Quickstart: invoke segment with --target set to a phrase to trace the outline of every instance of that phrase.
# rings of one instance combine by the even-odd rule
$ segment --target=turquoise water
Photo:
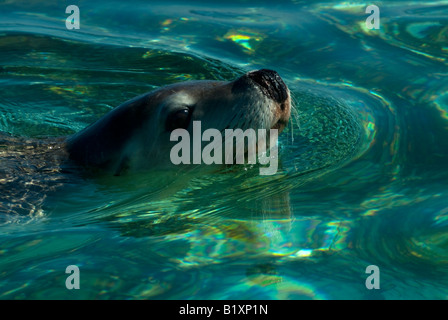
[[[186,3],[176,2],[116,1],[72,2],[80,8],[80,30],[66,30],[66,4],[50,4],[38,1],[5,1],[0,3],[0,130],[16,136],[42,139],[73,134],[121,103],[137,95],[174,82],[202,79],[232,80],[251,69],[268,68],[278,71],[291,90],[296,111],[279,142],[281,167],[275,176],[259,176],[257,168],[244,167],[222,174],[171,178],[149,175],[96,179],[68,178],[54,190],[38,189],[45,177],[24,171],[21,178],[36,189],[16,190],[2,183],[2,206],[18,202],[25,213],[0,218],[0,299],[444,299],[448,298],[448,36],[448,1],[376,1],[381,11],[379,31],[365,28],[367,2],[227,1],[222,4],[195,1]],[[78,265],[80,272],[80,290],[68,290],[65,285],[68,265]],[[366,289],[368,265],[377,265],[380,271],[380,290]],[[349,130],[351,114],[358,118],[359,130]],[[336,108],[336,99],[345,108]]]

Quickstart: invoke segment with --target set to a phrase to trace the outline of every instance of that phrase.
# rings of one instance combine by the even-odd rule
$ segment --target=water
[[[81,29],[65,29],[65,4],[11,1],[0,3],[0,130],[18,136],[37,138],[65,136],[77,132],[125,100],[166,84],[195,79],[232,80],[250,69],[267,68],[277,70],[291,89],[299,120],[294,117],[280,139],[281,166],[276,176],[259,176],[257,168],[244,167],[232,172],[169,181],[162,177],[147,176],[94,179],[69,179],[54,191],[44,192],[38,187],[46,176],[23,175],[23,179],[37,187],[24,193],[2,186],[3,203],[18,203],[27,214],[7,216],[0,227],[0,299],[434,299],[446,299],[448,294],[448,93],[448,1],[392,1],[377,3],[381,11],[380,31],[365,28],[365,3],[285,1],[279,3],[230,1],[218,5],[197,1],[187,4],[174,2],[118,1],[73,2],[80,7]],[[77,265],[81,273],[81,290],[66,290],[66,266]],[[368,265],[377,265],[380,271],[380,290],[368,290],[365,285]],[[320,98],[340,100],[347,109],[335,107],[334,103],[316,103]],[[351,130],[350,115],[356,115],[360,128]]]

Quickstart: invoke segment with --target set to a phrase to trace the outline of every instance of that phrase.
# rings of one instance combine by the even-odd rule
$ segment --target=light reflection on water
[[[448,156],[446,15],[445,4],[391,3],[382,11],[381,30],[365,29],[363,4],[331,3],[307,5],[288,3],[287,9],[256,6],[245,11],[232,4],[214,8],[200,3],[190,6],[151,5],[136,2],[135,7],[99,3],[85,6],[91,14],[84,18],[80,33],[68,33],[60,23],[59,8],[48,4],[24,9],[19,2],[6,5],[0,25],[1,69],[0,130],[19,135],[35,137],[68,135],[76,132],[122,102],[144,92],[173,82],[203,79],[231,80],[245,71],[265,67],[278,70],[292,91],[298,116],[280,138],[280,167],[277,176],[260,178],[256,167],[198,177],[180,174],[174,178],[150,177],[77,181],[48,196],[43,205],[44,216],[30,220],[20,218],[2,226],[0,253],[0,299],[48,298],[265,299],[323,299],[446,298],[448,252],[446,186]],[[66,265],[77,264],[82,271],[83,289],[76,293],[64,289]],[[365,289],[365,268],[371,264],[380,266],[382,290],[376,294]]]

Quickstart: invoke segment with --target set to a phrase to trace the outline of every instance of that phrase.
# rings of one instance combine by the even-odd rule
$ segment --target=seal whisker
[[[294,124],[294,120],[296,120],[297,125],[300,131],[300,119],[297,104],[298,104],[296,100],[295,96],[291,95],[291,115],[292,115],[291,119],[292,124]]]

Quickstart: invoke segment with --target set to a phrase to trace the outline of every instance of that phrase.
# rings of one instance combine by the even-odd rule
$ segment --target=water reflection
[[[28,12],[19,2],[8,7],[13,17],[0,25],[4,33],[0,40],[2,81],[0,130],[31,137],[68,135],[79,130],[121,102],[162,85],[180,81],[207,79],[230,80],[248,69],[267,67],[278,69],[294,94],[296,118],[280,138],[280,166],[277,176],[260,177],[255,166],[206,176],[134,177],[118,182],[106,179],[76,181],[46,198],[39,219],[28,220],[25,228],[22,220],[2,227],[1,255],[0,298],[34,298],[67,297],[67,289],[56,290],[64,280],[61,271],[69,264],[80,264],[86,284],[80,298],[238,299],[447,298],[447,207],[446,203],[448,107],[446,61],[446,6],[441,3],[396,2],[382,4],[381,30],[365,29],[365,5],[345,2],[305,4],[297,0],[286,9],[256,8],[243,12],[237,7],[215,8],[138,4],[135,9],[122,4],[94,4],[80,33],[66,33],[53,5],[42,4],[46,14]],[[380,266],[382,277],[381,293],[365,293],[365,267],[371,264]],[[148,12],[150,18],[138,15],[136,11]]]

